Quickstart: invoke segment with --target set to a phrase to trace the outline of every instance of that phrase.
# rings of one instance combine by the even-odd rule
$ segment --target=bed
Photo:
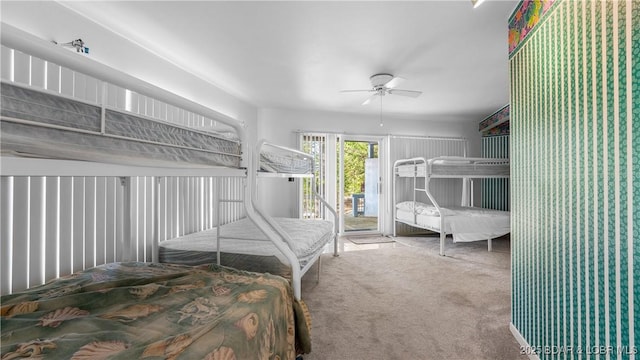
[[[249,219],[245,218],[215,228],[182,236],[161,242],[159,248],[159,262],[195,265],[210,263],[217,263],[220,257],[220,264],[231,264],[235,267],[251,271],[266,272],[291,279],[292,275],[291,266],[274,245]],[[274,218],[275,223],[287,234],[291,237],[294,252],[302,268],[314,263],[325,247],[335,239],[333,224],[327,221],[319,220],[303,220],[287,218]],[[218,237],[220,240],[218,252]]]
[[[266,226],[260,226],[255,220],[244,218],[225,224],[218,222],[216,227],[178,237],[161,242],[159,246],[159,262],[197,265],[214,261],[219,265],[227,265],[246,270],[264,272],[280,275],[292,281],[296,297],[300,298],[301,279],[327,249],[327,245],[333,243],[333,254],[338,257],[337,234],[337,213],[321,196],[313,193],[333,216],[333,221],[315,219],[273,218],[257,210],[259,217],[265,220]],[[313,177],[314,171],[312,159],[308,154],[266,142],[262,139],[255,150],[259,157],[255,160],[259,163],[257,177],[280,177],[284,178],[303,177]],[[218,206],[241,201],[240,199],[221,199]],[[269,231],[276,238],[281,239],[281,243],[269,239]],[[281,250],[282,245],[286,245],[285,251]],[[254,192],[248,196],[256,196]],[[318,263],[318,278],[320,270]]]
[[[211,265],[197,267],[151,263],[126,262],[107,264],[62,277],[43,285],[1,297],[1,316],[2,336],[1,359],[29,357],[67,359],[145,358],[182,359],[295,359],[297,354],[310,352],[309,316],[305,306],[294,298],[289,283],[281,277],[242,271]]]
[[[310,351],[307,311],[301,299],[300,279],[336,234],[332,221],[320,230],[327,234],[312,248],[300,249],[280,225],[256,206],[257,180],[259,176],[292,177],[312,176],[313,170],[305,153],[261,141],[255,147],[247,143],[245,125],[237,120],[9,26],[2,23],[2,61],[13,65],[0,67],[2,73],[0,118],[2,154],[0,252],[2,359],[24,356],[60,358],[144,358],[291,358]],[[242,262],[225,261],[226,268],[209,259],[201,266],[158,263],[160,240],[201,230],[214,223],[216,229],[241,218],[252,226],[258,242],[269,247],[270,256],[289,264],[290,278],[232,268]],[[219,211],[228,205],[242,211]]]
[[[509,233],[510,229],[510,215],[508,211],[486,209],[473,206],[473,193],[468,180],[476,178],[504,178],[509,177],[509,159],[458,157],[443,156],[429,159],[419,157],[399,160],[394,163],[394,236],[396,236],[396,224],[401,223],[439,233],[440,237],[440,255],[445,255],[445,240],[447,234],[452,234],[453,242],[463,242],[483,240],[487,240],[489,252],[492,246],[491,240]],[[462,201],[461,206],[440,206],[430,189],[432,179],[462,179]],[[411,199],[397,199],[396,192],[400,181],[407,181],[413,195]],[[429,203],[419,201],[420,194],[425,194]]]
[[[336,221],[287,220],[287,224],[305,221],[305,233],[315,229],[322,233],[315,243],[300,242],[289,234],[290,230],[261,210],[257,203],[257,178],[262,177],[280,177],[284,179],[313,176],[313,165],[310,155],[261,140],[255,147],[247,144],[244,124],[211,109],[178,96],[39,39],[29,39],[17,29],[3,24],[3,59],[16,49],[16,64],[21,57],[28,64],[42,64],[47,67],[56,66],[50,73],[68,74],[73,88],[91,89],[89,99],[76,99],[76,90],[64,94],[65,82],[60,80],[59,91],[45,81],[37,81],[37,67],[28,70],[27,82],[7,81],[3,73],[1,120],[2,137],[3,175],[19,177],[28,175],[60,177],[71,174],[80,176],[79,183],[84,187],[84,176],[100,177],[109,172],[112,165],[121,165],[113,175],[119,177],[124,187],[115,203],[122,212],[113,220],[121,235],[116,244],[121,250],[116,260],[140,257],[153,261],[159,260],[158,247],[162,239],[158,235],[164,227],[163,221],[177,221],[173,234],[185,235],[184,227],[197,232],[216,228],[217,236],[213,239],[225,239],[223,251],[236,251],[229,243],[242,241],[240,254],[251,253],[252,246],[256,246],[257,256],[263,256],[265,247],[271,257],[288,266],[294,294],[297,299],[301,298],[300,279],[319,257],[327,244],[336,239]],[[178,189],[160,190],[158,184],[169,176],[202,179],[227,176],[242,177],[242,185],[236,187],[233,193],[216,193],[207,181],[188,186],[189,194],[182,194]],[[251,263],[217,250],[217,264],[224,257],[224,265],[241,268]],[[144,174],[148,193],[140,195],[134,193],[131,174]],[[72,267],[84,268],[93,263],[86,258],[94,256],[85,245],[71,253],[83,252]],[[159,204],[171,201],[185,209],[179,214],[160,214]],[[14,159],[28,159],[48,160],[46,169],[24,166]],[[223,206],[238,206],[242,208],[242,216],[221,217]],[[70,197],[100,201],[99,188],[88,194],[76,194],[73,186]],[[96,224],[86,224],[73,229],[93,236]],[[231,232],[238,224],[243,228],[251,228],[249,235],[242,238]],[[96,214],[78,216],[82,222],[100,212],[113,212],[90,203]],[[167,121],[173,113],[186,118],[185,124]],[[172,199],[163,200],[161,192],[170,190],[178,193]],[[16,245],[27,257],[32,246]],[[143,240],[150,244],[141,246],[139,238],[152,235],[153,239]],[[245,223],[222,225],[242,217]],[[201,205],[209,198],[216,198],[208,208]],[[337,217],[332,207],[322,199],[323,204]],[[47,233],[35,228],[25,233]],[[62,159],[75,162],[66,166]],[[45,246],[36,240],[35,247]],[[86,203],[74,204],[89,208]],[[135,203],[141,197],[147,201]],[[32,187],[28,178],[25,186]],[[105,246],[91,243],[91,247]],[[16,70],[27,65],[16,65]],[[333,251],[337,256],[337,243]],[[25,56],[17,50],[28,52]],[[211,240],[218,249],[217,241]]]

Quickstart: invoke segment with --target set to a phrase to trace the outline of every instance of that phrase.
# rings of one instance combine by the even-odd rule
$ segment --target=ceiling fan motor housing
[[[374,88],[378,88],[382,87],[386,84],[393,79],[393,75],[385,73],[379,73],[381,74],[376,74],[371,76],[370,79],[371,83]]]

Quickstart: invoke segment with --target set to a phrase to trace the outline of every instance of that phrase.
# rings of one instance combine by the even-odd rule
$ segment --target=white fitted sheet
[[[465,242],[491,239],[510,233],[510,212],[472,207],[444,207],[445,217],[444,231],[448,234],[452,234],[454,242]],[[406,206],[397,206],[396,219],[402,222],[413,226],[427,229],[432,231],[441,232],[440,220],[440,216],[434,214],[435,207],[420,203],[416,203],[416,212],[407,209]]]

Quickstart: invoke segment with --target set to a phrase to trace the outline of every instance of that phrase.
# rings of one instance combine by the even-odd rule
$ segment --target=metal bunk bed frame
[[[108,83],[139,93],[220,122],[229,126],[237,133],[241,144],[246,145],[246,132],[242,123],[221,113],[104,65],[37,38],[2,22],[2,45],[74,70]],[[152,176],[218,176],[222,173],[237,176],[240,169],[228,168],[183,168],[177,169],[157,167],[132,167],[124,165],[102,164],[64,160],[56,160],[52,166],[50,160],[36,159],[20,159],[2,158],[2,176],[60,176],[79,175],[94,176],[133,176],[137,175]],[[292,265],[294,297],[301,299],[300,279],[313,262],[303,269],[293,265],[298,263],[295,255],[286,244],[287,235],[282,233],[267,214],[256,205],[257,184],[256,180],[259,175],[259,150],[265,145],[262,141],[255,150],[250,146],[245,146],[246,164],[246,182],[244,188],[244,206],[247,216],[276,246]],[[298,156],[309,155],[292,149],[280,147]],[[324,200],[320,200],[337,216],[334,209]],[[334,255],[337,255],[337,239],[334,238]],[[288,177],[299,175],[287,174]]]
[[[417,226],[416,216],[414,212],[414,222],[411,223],[398,219],[397,214],[396,203],[397,177],[410,177],[412,181],[413,202],[416,203],[416,193],[424,192],[438,212],[440,220],[439,229],[422,226],[423,228],[440,233],[440,247],[439,252],[441,256],[445,256],[445,246],[446,232],[445,224],[446,216],[441,207],[436,200],[430,189],[431,179],[437,178],[462,179],[462,195],[461,206],[473,206],[473,200],[474,196],[472,182],[474,178],[490,178],[509,177],[509,174],[497,173],[475,172],[482,168],[508,165],[510,159],[498,158],[486,158],[441,156],[433,158],[416,157],[408,159],[401,159],[394,162],[393,200],[394,238],[396,234],[396,228],[397,222],[402,222],[408,225]],[[464,170],[439,173],[436,168],[437,164],[443,161],[464,161]],[[401,166],[410,167],[411,171],[402,173],[399,170]],[[488,250],[492,251],[492,239],[488,239]],[[419,178],[423,178],[424,187],[419,187]]]

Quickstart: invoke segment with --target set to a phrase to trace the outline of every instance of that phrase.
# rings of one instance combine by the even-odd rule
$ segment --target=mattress
[[[21,156],[92,161],[130,165],[159,166],[177,167],[181,166],[198,167],[224,166],[238,168],[240,164],[240,142],[228,139],[225,135],[188,128],[141,116],[109,109],[105,110],[103,124],[101,107],[51,93],[29,89],[2,82],[1,87],[2,142],[0,148],[4,154]]]
[[[428,175],[425,170],[427,167],[425,163],[414,165],[415,164],[398,165],[396,169],[396,175],[403,177],[423,176],[430,175],[436,177],[508,177],[510,173],[508,158],[501,162],[482,162],[466,160],[463,158],[456,158],[452,157],[432,161],[431,171]]]
[[[295,300],[288,282],[280,277],[247,272],[211,265],[198,268],[164,264],[138,263],[114,263],[93,268],[55,280],[44,285],[2,297],[2,342],[0,356],[4,359],[28,357],[59,359],[137,359],[142,358],[165,359],[238,359],[261,358],[296,359],[296,353],[310,352],[310,335],[303,304]]]
[[[221,264],[252,271],[267,272],[290,278],[291,271],[287,260],[277,248],[255,225],[250,219],[246,218],[222,226],[220,230],[221,237],[220,242]],[[303,267],[319,253],[323,251],[325,246],[333,239],[333,225],[330,221],[318,220],[306,220],[286,218],[275,218],[276,223],[290,236],[292,240],[289,245]],[[160,262],[197,265],[195,264],[213,263],[217,261],[217,244],[216,237],[217,229],[213,228],[161,242],[159,248]]]
[[[510,213],[507,211],[503,211],[472,207],[451,207],[441,208],[445,215],[445,222],[444,229],[445,233],[453,235],[453,242],[465,242],[492,239],[510,233]],[[440,218],[434,206],[417,203],[415,211],[406,206],[398,205],[396,212],[396,219],[406,224],[413,226],[427,229],[432,231],[441,232]]]

